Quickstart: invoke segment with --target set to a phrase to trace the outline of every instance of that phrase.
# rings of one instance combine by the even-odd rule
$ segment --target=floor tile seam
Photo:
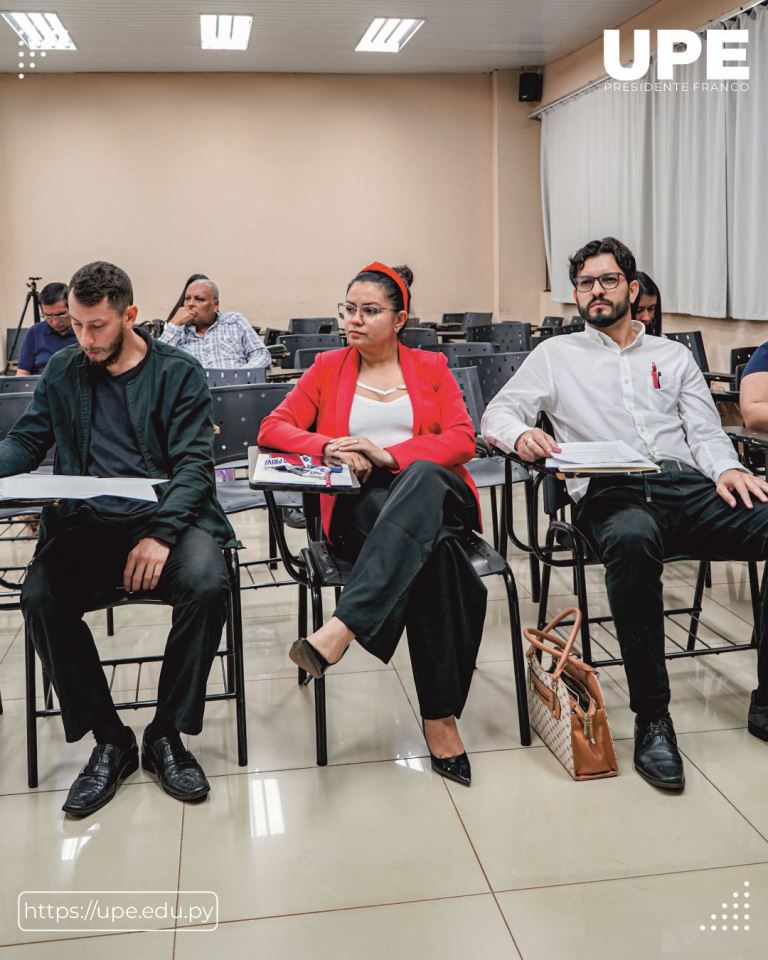
[[[758,835],[768,845],[768,838],[749,818],[736,804],[705,772],[692,758],[690,754],[686,753],[684,747],[679,747],[681,753],[686,759],[733,809]]]
[[[439,897],[420,897],[412,899],[374,902],[321,909],[232,918],[219,921],[218,926],[240,923],[307,917],[372,909],[382,909],[399,906],[408,906],[414,904],[446,902],[471,898],[493,898],[493,892],[489,890],[472,893],[458,894]],[[193,928],[180,926],[173,929],[177,932],[192,929],[199,929],[206,925],[200,925]]]
[[[649,879],[671,876],[678,876],[744,868],[758,866],[768,866],[768,859],[736,863],[717,864],[703,867],[691,867],[686,869],[634,874],[623,876],[611,876],[567,882],[546,883],[520,887],[498,888],[493,889],[494,895],[507,894],[514,894],[540,890],[558,889],[572,887],[577,887],[607,883],[618,883],[626,881]]]
[[[53,944],[57,944],[78,942],[84,940],[105,940],[117,937],[130,936],[143,932],[142,931],[117,931],[113,933],[94,933],[76,937],[62,937],[39,940],[28,939],[23,941],[0,943],[0,949],[15,948],[30,946],[36,946],[49,943]],[[160,932],[173,932],[174,928],[163,928]]]
[[[507,930],[516,952],[518,956],[519,960],[524,960],[522,952],[513,933],[509,922],[494,891],[491,892],[492,897],[504,925]]]

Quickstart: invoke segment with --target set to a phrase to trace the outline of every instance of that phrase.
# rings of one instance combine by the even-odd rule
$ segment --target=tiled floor
[[[755,656],[749,652],[672,663],[673,714],[686,764],[687,788],[681,796],[664,795],[645,784],[632,770],[632,718],[622,668],[600,671],[621,768],[618,779],[575,784],[537,737],[528,749],[519,744],[506,603],[501,583],[492,585],[485,634],[470,698],[460,726],[474,769],[471,789],[451,785],[431,772],[420,728],[406,644],[386,667],[356,647],[328,677],[329,766],[315,766],[312,689],[299,687],[286,651],[295,631],[295,589],[283,588],[243,594],[250,763],[237,767],[232,704],[210,704],[203,733],[190,742],[212,781],[212,793],[202,805],[185,807],[163,794],[148,774],[134,773],[106,808],[85,820],[66,819],[60,808],[67,789],[90,750],[90,743],[65,744],[58,719],[40,722],[40,787],[26,789],[23,644],[20,613],[0,612],[0,823],[3,857],[0,905],[0,956],[25,960],[228,957],[451,960],[459,957],[550,959],[764,958],[768,939],[768,748],[746,732],[746,709],[755,674]],[[90,922],[94,930],[19,930],[19,894],[38,890],[27,902],[73,906],[93,902],[142,908],[175,890],[187,891],[184,902],[206,905],[218,897],[218,928],[162,917],[146,922],[152,932],[115,932],[127,923]],[[751,628],[745,568],[738,564],[716,564],[704,617],[723,634],[746,640]],[[167,610],[138,607],[117,612],[117,637],[107,639],[103,615],[90,618],[100,644],[125,653],[162,646],[168,623]],[[535,624],[525,557],[512,555],[524,625]],[[664,577],[670,598],[682,599],[692,587],[694,567],[681,563]],[[263,516],[238,524],[251,555],[264,551]],[[568,575],[553,577],[553,611],[572,602]],[[596,613],[607,605],[600,570],[590,572],[590,601]],[[0,544],[0,558],[24,559],[30,548]],[[126,717],[139,736],[150,715],[141,710]],[[136,677],[128,672],[117,677],[116,689],[131,691]],[[53,929],[57,923],[28,919],[21,926]],[[151,690],[157,671],[147,671],[141,684]]]

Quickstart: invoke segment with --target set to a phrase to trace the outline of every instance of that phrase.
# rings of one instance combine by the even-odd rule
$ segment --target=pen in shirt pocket
[[[660,374],[657,369],[655,362],[652,364],[651,373],[653,389],[658,391],[660,388]]]

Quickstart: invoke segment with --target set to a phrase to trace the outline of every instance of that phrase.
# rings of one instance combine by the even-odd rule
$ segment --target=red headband
[[[383,274],[387,276],[395,282],[403,295],[404,310],[408,314],[410,301],[410,293],[408,287],[403,278],[398,272],[382,263],[375,261],[358,272],[357,276],[364,273],[373,272]]]

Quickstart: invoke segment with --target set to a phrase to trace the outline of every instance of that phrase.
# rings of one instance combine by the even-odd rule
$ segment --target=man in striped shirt
[[[270,354],[259,337],[243,315],[237,312],[219,312],[219,293],[217,285],[209,279],[200,279],[187,286],[183,305],[175,313],[159,338],[166,343],[181,348],[194,356],[204,368],[219,369],[229,369],[251,367],[269,367],[271,362]]]

